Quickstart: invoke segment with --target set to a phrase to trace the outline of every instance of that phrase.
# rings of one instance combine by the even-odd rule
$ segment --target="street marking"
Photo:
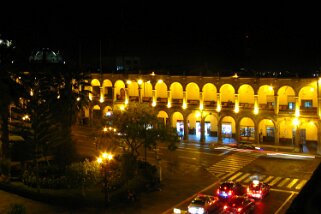
[[[251,176],[249,177],[243,182],[248,183],[252,180]]]
[[[292,188],[293,186],[299,179],[293,179],[287,186],[287,188]]]
[[[178,158],[187,159],[197,160],[196,159],[194,156],[193,158],[182,156],[178,156]]]
[[[229,172],[229,173],[219,179],[223,180],[232,175],[234,172]]]
[[[231,152],[232,151],[226,150],[228,151],[224,151],[223,153],[218,154],[218,156],[222,156],[227,154]]]
[[[304,186],[307,181],[308,180],[301,180],[299,184],[294,188],[298,190],[300,189]]]
[[[270,181],[269,185],[272,186],[278,182],[278,181],[282,179],[281,177],[279,177],[275,178],[271,183]]]
[[[241,181],[251,175],[249,174],[251,173],[247,173],[245,174],[238,179],[237,178],[236,182],[240,182]]]
[[[263,181],[265,183],[267,183],[274,178],[274,176],[270,176]]]
[[[232,181],[236,178],[240,176],[242,173],[243,172],[239,172],[230,178],[228,179],[231,180],[232,180]]]
[[[286,184],[286,183],[290,181],[290,178],[286,178],[278,184],[277,187],[281,187]]]
[[[292,193],[280,207],[275,213],[276,214],[278,214],[289,201],[293,196],[295,194],[293,191]]]

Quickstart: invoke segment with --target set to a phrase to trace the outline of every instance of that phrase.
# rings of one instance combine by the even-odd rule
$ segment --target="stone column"
[[[236,128],[235,138],[236,142],[239,142],[240,140],[240,126],[239,121],[237,121],[239,122],[235,121],[235,130]]]
[[[201,131],[200,136],[200,142],[201,144],[205,144],[206,139],[205,138],[205,116],[203,115],[203,111],[201,111],[201,115],[200,126],[201,129],[199,130]]]
[[[255,115],[256,113],[256,116],[259,112],[258,96],[256,93],[254,96],[254,108],[253,111]]]
[[[117,100],[116,90],[115,87],[112,87],[112,98],[113,102],[116,102]]]
[[[295,99],[295,116],[298,117],[300,116],[300,101],[299,97],[296,96]]]
[[[100,103],[103,103],[105,99],[104,94],[104,88],[102,87],[100,87],[100,94],[99,99]]]
[[[222,108],[221,101],[221,94],[219,93],[217,93],[217,106],[216,110],[219,112],[220,112]]]
[[[277,95],[275,95],[274,110],[274,112],[277,116],[279,112],[279,96]]]
[[[125,89],[125,104],[127,104],[130,102],[129,97],[129,90],[127,86]],[[126,102],[127,102],[128,103],[126,103]]]
[[[204,108],[204,99],[203,94],[204,93],[200,92],[200,102],[199,106],[200,110],[203,110]]]
[[[153,89],[152,92],[152,106],[156,106],[157,102],[157,96],[156,89]]]
[[[218,141],[216,142],[221,143],[222,143],[222,121],[219,120],[217,133]]]
[[[188,122],[187,117],[184,117],[184,138],[183,136],[184,141],[188,141],[189,139],[189,135]]]
[[[255,137],[254,135],[255,138],[254,143],[259,144],[260,144],[260,136],[259,123],[258,125],[257,121],[255,121]]]
[[[187,97],[185,89],[183,92],[183,106],[182,104],[183,109],[186,109],[187,107]]]
[[[168,103],[167,101],[167,107],[170,108],[171,107],[172,99],[171,92],[169,89],[167,92]]]
[[[140,84],[138,84],[138,88],[139,98],[139,103],[142,103],[142,95],[143,97],[142,92],[142,88]]]
[[[239,112],[239,94],[235,94],[235,101],[234,112],[237,113]]]
[[[277,123],[275,126],[274,141],[275,145],[277,145],[278,147],[279,143],[279,126]]]

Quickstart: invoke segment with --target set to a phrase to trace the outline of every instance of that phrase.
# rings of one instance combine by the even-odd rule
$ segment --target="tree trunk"
[[[2,169],[1,170],[2,173],[8,177],[8,181],[10,179],[11,173],[11,154],[10,150],[9,133],[9,108],[10,104],[9,106],[4,106],[1,111],[2,125],[2,132],[1,139],[2,143],[1,154],[1,160],[5,163],[3,164],[7,164],[7,168],[6,170]]]

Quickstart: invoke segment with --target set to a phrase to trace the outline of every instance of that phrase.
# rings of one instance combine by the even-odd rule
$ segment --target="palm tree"
[[[13,106],[19,105],[20,98],[24,96],[25,94],[24,88],[16,80],[16,76],[17,66],[14,62],[14,58],[15,56],[14,52],[15,48],[11,40],[2,40],[0,37],[0,98],[0,110],[1,132],[1,151],[0,160],[2,163],[0,167],[0,173],[5,174],[9,179],[10,175],[10,163],[11,155],[9,137],[11,131],[9,127],[10,125],[9,120],[11,116],[11,111]]]

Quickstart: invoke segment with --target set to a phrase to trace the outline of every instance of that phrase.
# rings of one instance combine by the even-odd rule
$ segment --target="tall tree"
[[[1,154],[0,158],[1,162],[7,162],[10,166],[10,159],[9,136],[10,132],[9,127],[9,120],[11,112],[11,105],[19,103],[19,98],[24,95],[24,91],[20,84],[15,81],[14,71],[16,71],[16,65],[14,62],[14,56],[15,48],[11,40],[3,40],[0,36],[0,110],[1,132]],[[4,167],[1,163],[2,166],[0,170],[4,173],[10,176],[10,167],[7,166],[6,172],[4,171]]]
[[[137,157],[139,154],[138,150],[142,147],[146,149],[150,149],[156,147],[157,143],[161,141],[168,143],[169,149],[173,150],[176,148],[175,144],[179,141],[177,133],[174,129],[166,127],[158,122],[157,115],[155,109],[146,104],[138,103],[130,103],[127,108],[123,111],[114,111],[111,119],[114,127],[122,134],[121,138],[128,148],[128,151],[132,156]]]

